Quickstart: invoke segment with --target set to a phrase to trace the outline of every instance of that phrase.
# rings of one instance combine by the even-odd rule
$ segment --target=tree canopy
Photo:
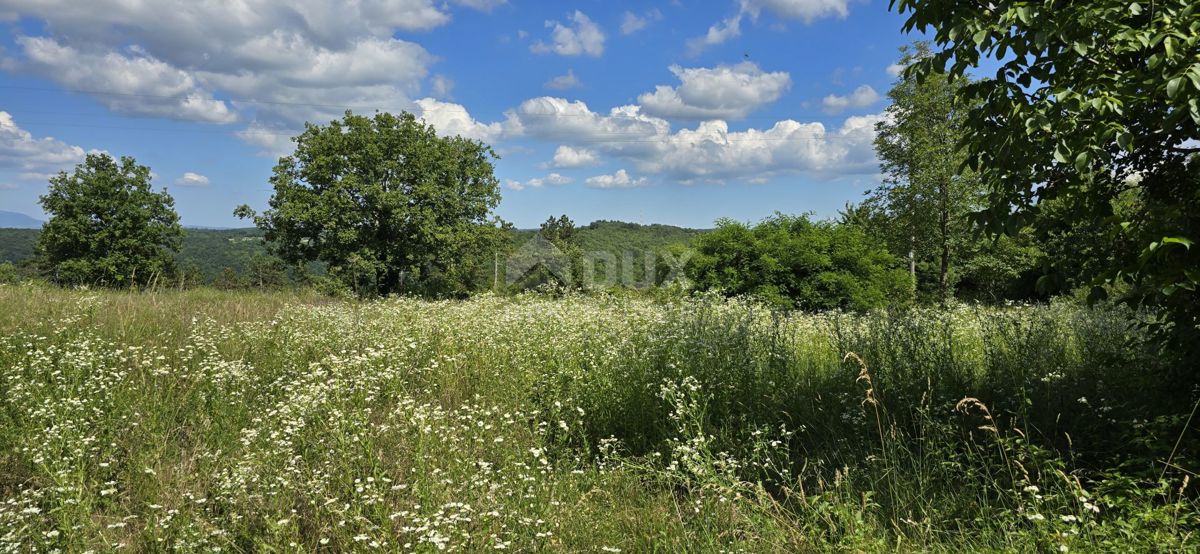
[[[814,310],[841,308],[859,310],[905,303],[912,299],[912,283],[897,258],[889,254],[882,243],[867,236],[861,228],[851,225],[810,221],[808,217],[778,214],[753,226],[726,219],[718,221],[716,229],[695,239],[696,254],[688,263],[686,269],[689,278],[701,289],[719,290],[727,294],[756,296],[778,306]]]
[[[881,213],[884,230],[894,254],[907,254],[910,260],[910,274],[915,283],[923,284],[917,277],[918,264],[934,266],[935,279],[932,284],[937,298],[944,302],[953,294],[957,270],[971,241],[967,215],[977,206],[982,192],[978,178],[971,172],[958,172],[964,157],[957,152],[957,142],[962,135],[965,111],[954,101],[957,91],[966,84],[966,79],[919,79],[905,74],[887,94],[892,103],[886,110],[886,117],[877,124],[875,146],[884,175],[884,183],[868,195],[864,205]],[[907,67],[931,56],[927,43],[919,42],[904,49],[900,64]]]
[[[172,198],[165,190],[158,192],[152,190],[150,169],[129,157],[122,157],[119,162],[107,154],[91,154],[69,174],[65,171],[52,178],[47,193],[39,198],[42,207],[50,216],[37,240],[36,247],[40,260],[51,280],[59,283],[122,286],[145,284],[175,271],[175,253],[179,250],[183,234]]]
[[[488,220],[500,197],[492,163],[495,153],[484,143],[459,137],[444,137],[409,113],[381,113],[369,118],[347,112],[342,120],[325,125],[309,125],[296,139],[295,153],[279,160],[271,179],[274,190],[269,209],[255,219],[275,253],[290,263],[323,262],[332,274],[361,293],[385,294],[408,291],[442,293],[466,290],[473,279],[481,279],[482,253],[503,234]],[[236,213],[242,216],[253,215],[244,205]]]
[[[1200,309],[1195,290],[1200,281],[1200,253],[1193,245],[1200,231],[1200,103],[1200,5],[1193,0],[1130,2],[1126,0],[1048,0],[978,4],[941,0],[892,0],[892,6],[908,16],[904,29],[931,33],[940,51],[906,70],[920,79],[965,75],[989,57],[999,66],[994,73],[963,87],[956,96],[969,110],[962,142],[967,168],[978,172],[989,190],[989,202],[978,218],[993,232],[1017,233],[1026,223],[1038,227],[1056,219],[1039,217],[1045,202],[1060,199],[1059,214],[1069,214],[1072,222],[1104,221],[1109,241],[1133,243],[1129,251],[1118,251],[1093,268],[1092,283],[1128,287],[1129,299],[1167,307],[1177,330],[1196,330]],[[1092,297],[1101,298],[1109,288],[1096,286]]]

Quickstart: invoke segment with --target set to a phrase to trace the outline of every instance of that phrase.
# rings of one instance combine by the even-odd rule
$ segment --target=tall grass
[[[147,295],[0,286],[0,552],[105,550],[278,551],[406,550],[701,551],[1196,549],[1197,509],[1186,476],[1197,468],[1195,434],[1182,433],[1194,392],[1171,389],[1169,361],[1154,353],[1127,311],[1055,305],[822,315],[774,313],[748,303],[703,298],[660,302],[621,297],[479,297],[469,301],[433,302],[404,299],[356,303],[286,295],[200,291]]]

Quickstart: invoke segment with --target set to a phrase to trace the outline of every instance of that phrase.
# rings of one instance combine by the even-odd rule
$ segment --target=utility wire
[[[20,124],[50,127],[86,128],[145,132],[190,133],[215,134],[236,134],[240,136],[285,136],[290,137],[298,135],[301,131],[275,131],[244,129],[234,130],[227,128],[174,128],[134,127],[130,126],[72,123],[66,123],[54,121],[38,121],[22,120]],[[770,137],[734,138],[717,141],[698,137],[689,141],[693,144],[702,142],[725,143],[794,142],[813,142],[834,144],[844,142],[850,142],[850,137],[833,135],[821,137]],[[579,144],[623,144],[640,143],[657,144],[680,140],[677,135],[664,135],[658,139],[628,138],[603,138],[604,137],[625,137],[632,134],[619,133],[596,134],[599,138],[571,138],[569,142]],[[555,141],[560,139],[532,137],[540,140]]]
[[[220,98],[213,96],[214,100],[231,102],[237,104],[256,104],[286,106],[321,108],[340,111],[352,110],[350,111],[371,110],[392,112],[407,111],[413,107],[389,107],[378,105],[370,105],[348,106],[344,105],[264,100],[243,97],[227,96]],[[142,93],[129,93],[91,89],[43,87],[20,85],[0,85],[0,89],[7,89],[49,92],[64,92],[98,96],[107,96],[177,100],[183,98],[187,95],[161,95]],[[608,117],[600,112],[583,113],[538,113],[522,112],[521,116],[542,117]],[[735,119],[739,121],[777,121],[781,118],[766,116],[748,116]],[[805,111],[792,113],[796,116],[815,117],[819,116],[832,117],[837,115],[824,112]]]

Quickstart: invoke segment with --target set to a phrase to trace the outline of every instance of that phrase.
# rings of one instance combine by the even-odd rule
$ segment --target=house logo
[[[570,286],[572,282],[572,260],[554,244],[539,233],[527,241],[508,258],[505,265],[505,279],[508,286],[513,286],[542,269],[563,286]]]

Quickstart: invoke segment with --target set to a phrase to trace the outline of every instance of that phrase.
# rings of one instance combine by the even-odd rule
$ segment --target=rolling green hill
[[[587,225],[579,227],[577,233],[579,247],[583,252],[601,251],[613,253],[619,257],[623,251],[643,252],[667,247],[673,245],[688,245],[695,236],[706,231],[659,224],[650,224],[646,225],[616,221],[599,220]],[[522,229],[514,231],[514,241],[517,246],[534,237],[537,229]]]
[[[214,280],[227,267],[244,274],[251,258],[266,251],[261,239],[262,232],[253,228],[223,230],[201,229],[187,229],[178,260],[181,267],[198,269],[208,281]],[[583,252],[609,252],[619,260],[627,253],[640,262],[643,253],[676,245],[685,245],[703,231],[658,224],[646,225],[613,221],[597,221],[578,229],[578,241]],[[7,262],[20,263],[33,257],[33,246],[40,229],[0,229],[0,263]],[[534,236],[535,230],[515,230],[514,245],[519,246]]]
[[[259,229],[217,230],[187,229],[178,259],[181,267],[194,267],[204,274],[206,280],[213,280],[226,266],[242,273],[252,255],[266,253]],[[40,229],[0,229],[0,263],[9,262],[18,264],[32,258],[36,239]]]

